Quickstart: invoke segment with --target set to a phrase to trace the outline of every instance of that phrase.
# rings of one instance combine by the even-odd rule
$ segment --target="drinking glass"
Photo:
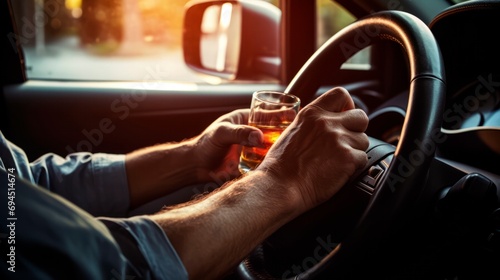
[[[299,111],[300,107],[300,99],[294,95],[277,91],[261,90],[253,93],[251,104],[248,124],[258,128],[262,131],[264,136],[263,147],[255,147],[243,146],[240,157],[239,167],[240,173],[245,173],[256,168],[261,163],[269,149],[278,138],[288,125],[292,122]]]

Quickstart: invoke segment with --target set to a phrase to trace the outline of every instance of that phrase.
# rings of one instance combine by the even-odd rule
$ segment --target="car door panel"
[[[176,141],[195,136],[220,115],[239,108],[248,108],[252,91],[259,89],[280,89],[279,85],[203,85],[189,84],[183,85],[163,83],[152,88],[141,87],[139,83],[123,82],[105,82],[101,83],[71,82],[29,81],[23,84],[4,87],[5,100],[7,107],[9,134],[11,140],[25,149],[30,158],[35,158],[44,153],[51,152],[63,155],[76,151],[123,153],[146,146],[169,141]]]

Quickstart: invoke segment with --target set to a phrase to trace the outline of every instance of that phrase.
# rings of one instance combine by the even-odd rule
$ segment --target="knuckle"
[[[360,122],[363,123],[367,125],[369,123],[369,119],[367,115],[364,110],[358,109],[353,109],[353,111],[357,116],[358,119],[359,117]]]
[[[243,134],[245,133],[245,128],[244,128],[240,126],[238,126],[231,128],[226,128],[231,130],[231,134],[236,138],[238,138]]]
[[[336,87],[334,91],[335,91],[336,95],[342,100],[350,99],[351,98],[349,93],[348,92],[348,91],[343,88],[339,87]]]
[[[367,150],[370,144],[370,142],[367,135],[364,132],[362,135],[363,140],[362,138],[362,150]]]
[[[316,116],[317,112],[319,108],[315,105],[308,105],[310,106],[306,106],[301,110],[300,110],[299,114],[301,118],[306,119],[313,117],[311,116]]]
[[[217,135],[223,134],[226,130],[226,126],[222,123],[220,123],[216,124],[213,128],[214,134]]]
[[[331,130],[333,134],[338,134],[341,132],[337,130],[339,129],[332,129],[332,125],[328,119],[324,118],[317,118],[315,121],[315,125],[318,130],[323,131],[327,131]]]

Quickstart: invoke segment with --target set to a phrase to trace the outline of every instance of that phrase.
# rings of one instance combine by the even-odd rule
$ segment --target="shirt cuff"
[[[188,274],[180,258],[164,232],[158,224],[146,216],[137,216],[125,219],[115,218],[98,218],[106,224],[111,222],[126,230],[134,240],[136,244],[146,263],[153,279],[188,279]],[[129,257],[129,261],[132,261],[138,257]],[[129,245],[118,244],[121,246],[131,246]],[[139,270],[145,269],[141,267]]]
[[[128,183],[125,165],[125,155],[104,154],[99,153],[92,155],[92,165],[95,187],[95,194],[94,199],[101,208],[96,212],[100,213],[104,213],[108,216],[126,216],[130,205],[130,201]]]

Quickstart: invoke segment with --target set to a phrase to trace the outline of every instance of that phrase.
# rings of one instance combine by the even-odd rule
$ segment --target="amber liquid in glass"
[[[263,132],[264,138],[264,147],[253,147],[243,146],[240,159],[240,163],[239,168],[242,173],[255,169],[262,161],[267,153],[270,147],[274,144],[281,134],[290,123],[283,123],[277,126],[264,126],[260,125],[250,124],[249,125],[259,128]]]

